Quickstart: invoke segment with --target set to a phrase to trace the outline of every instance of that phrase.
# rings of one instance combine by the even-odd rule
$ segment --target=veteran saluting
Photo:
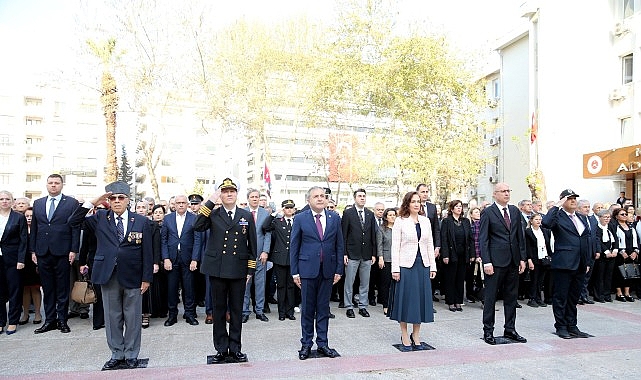
[[[214,193],[200,209],[193,228],[197,231],[209,231],[208,243],[201,264],[201,272],[210,278],[210,289],[213,299],[213,336],[214,346],[217,352],[212,361],[213,365],[228,361],[247,362],[247,355],[241,352],[242,309],[246,284],[255,271],[257,242],[255,222],[250,212],[236,207],[238,185],[230,178],[225,178]],[[230,320],[229,333],[227,329],[225,315],[229,306]],[[220,198],[223,206],[214,210],[214,204]]]

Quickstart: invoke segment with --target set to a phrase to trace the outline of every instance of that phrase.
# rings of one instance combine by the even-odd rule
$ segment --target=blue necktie
[[[119,216],[115,219],[117,219],[117,229],[118,239],[121,244],[124,239],[124,226],[122,221],[123,217]]]
[[[48,217],[48,221],[51,221],[53,217],[53,215],[55,211],[55,198],[51,198],[50,201],[50,207],[49,209],[47,219]]]

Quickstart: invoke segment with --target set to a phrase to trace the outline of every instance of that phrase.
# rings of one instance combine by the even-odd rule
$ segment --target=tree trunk
[[[105,178],[105,183],[110,183],[117,180],[118,172],[116,145],[116,114],[118,106],[118,98],[116,82],[113,76],[108,72],[104,72],[102,78],[102,88],[101,101],[103,108],[103,114],[105,118],[106,126],[106,161],[104,170]]]

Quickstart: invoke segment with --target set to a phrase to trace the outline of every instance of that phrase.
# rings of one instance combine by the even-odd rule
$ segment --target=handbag
[[[549,256],[545,256],[545,257],[541,259],[541,265],[546,266],[550,266],[551,264],[551,258]]]
[[[87,278],[83,276],[83,278],[79,280],[74,282],[73,288],[71,292],[71,299],[76,302],[82,304],[92,304],[97,301],[94,289],[93,284],[87,280]]]
[[[391,318],[392,314],[392,311],[394,307],[395,302],[396,282],[395,280],[392,280],[389,291],[388,302],[388,308],[386,316]]]
[[[641,276],[639,268],[639,264],[633,263],[625,263],[619,266],[618,267],[618,268],[623,278],[627,280],[628,279],[637,279],[641,278]]]
[[[482,301],[484,300],[484,272],[481,267],[483,263],[474,263],[473,281],[472,288],[473,295],[479,300]]]

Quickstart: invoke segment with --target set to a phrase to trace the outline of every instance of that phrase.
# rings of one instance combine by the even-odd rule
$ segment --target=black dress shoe
[[[291,315],[287,315],[286,318],[290,320],[296,320],[296,318],[293,314]]]
[[[339,302],[338,307],[340,308],[344,308],[346,307],[344,303],[345,302]]]
[[[541,301],[537,301],[538,306],[541,307],[547,307],[547,304],[545,302]]]
[[[203,301],[198,301],[197,306],[198,307],[205,307],[205,302]]]
[[[577,301],[577,305],[584,305],[585,303],[584,299],[580,299]]]
[[[242,351],[236,351],[238,352],[230,353],[230,357],[237,362],[247,362],[248,360],[247,355],[241,352]]]
[[[339,296],[334,295],[336,296],[332,296],[330,300],[330,301],[335,302],[340,302],[340,300]]]
[[[617,295],[615,298],[617,301],[622,302],[627,302],[625,297],[621,295],[622,296]]]
[[[535,302],[537,301],[531,299],[531,300],[528,301],[527,305],[531,307],[538,308],[539,306],[538,302]]]
[[[522,308],[522,305],[517,302],[516,304],[516,308]]]
[[[556,335],[564,339],[570,339],[571,337],[567,329],[563,328],[557,328],[556,331]]]
[[[209,314],[206,315],[205,324],[213,324],[213,315]]]
[[[376,304],[377,304],[375,300],[370,300],[369,303],[370,306],[376,306]]]
[[[626,295],[624,296],[627,302],[635,302],[634,298],[633,297],[629,295]]]
[[[284,321],[286,319],[284,315],[280,315],[282,316],[279,316],[279,321]]]
[[[118,369],[124,364],[124,360],[120,359],[110,359],[103,365],[102,370],[111,370]]]
[[[269,321],[268,317],[264,314],[256,314],[256,319],[258,319],[264,322],[268,322]]]
[[[130,359],[126,359],[125,361],[126,367],[130,369],[137,368],[139,363],[138,359],[136,358],[132,358]]]
[[[27,319],[25,320],[19,320],[18,325],[26,325],[29,321],[29,315],[27,315]]]
[[[353,309],[348,309],[346,312],[346,316],[349,318],[355,318],[355,315]]]
[[[362,308],[360,309],[359,310],[359,314],[363,317],[370,317],[370,315],[366,309]]]
[[[335,319],[335,315],[334,314],[330,312],[329,314],[329,318],[331,319]]]
[[[265,304],[263,309],[263,313],[271,313],[271,310],[268,304]]]
[[[164,322],[164,326],[168,327],[173,325],[177,323],[177,317],[170,317]]]
[[[58,321],[57,324],[57,329],[60,330],[61,333],[70,333],[71,331],[66,321]]]
[[[68,320],[69,319],[75,318],[80,316],[80,313],[72,311],[70,311],[67,316]]]
[[[268,298],[268,303],[271,304],[277,304],[277,300],[275,298],[271,297]]]
[[[97,326],[93,326],[93,330],[98,330],[103,328],[106,326],[104,324]]]
[[[503,336],[510,339],[520,343],[526,343],[527,341],[527,339],[521,336],[515,331],[504,331],[504,332]]]
[[[224,363],[226,360],[227,355],[226,354],[221,352],[217,352],[216,355],[213,356],[212,360],[212,364],[217,364]]]
[[[309,346],[302,346],[298,353],[299,353],[299,359],[302,360],[308,359],[311,353],[311,347]]]
[[[324,347],[318,347],[317,350],[318,353],[326,357],[333,358],[339,356],[337,352],[333,349],[332,349],[327,346],[322,346]]]
[[[567,330],[570,336],[574,337],[583,338],[588,338],[589,336],[590,335],[586,333],[581,331],[576,327],[572,328],[568,328]]]
[[[599,298],[594,298],[594,302],[602,303],[606,303],[605,302],[603,299]]]
[[[250,315],[243,315],[241,319],[241,322],[244,323],[248,322],[249,316]]]
[[[440,302],[440,298],[437,296],[433,294],[433,301],[436,302]]]
[[[485,332],[483,338],[486,343],[491,345],[495,345],[496,343],[493,333],[489,332]]]
[[[582,301],[586,304],[593,304],[596,303],[588,298],[586,299],[585,299]]]
[[[89,314],[85,312],[84,313],[80,313],[80,319],[87,319],[89,318]]]
[[[186,320],[187,323],[193,326],[198,325],[200,325],[199,324],[198,320],[192,317],[187,317]]]

